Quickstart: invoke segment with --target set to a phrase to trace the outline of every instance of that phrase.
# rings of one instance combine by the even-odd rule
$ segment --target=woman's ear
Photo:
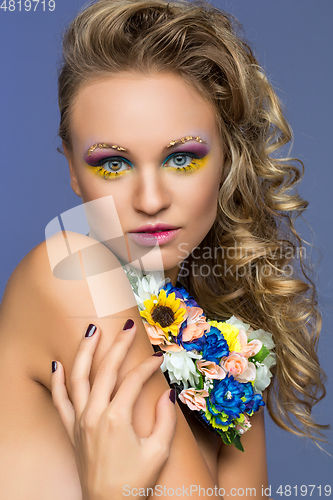
[[[81,193],[78,182],[76,172],[75,172],[73,156],[71,152],[66,146],[62,140],[63,151],[68,162],[72,189],[77,196],[81,197]]]

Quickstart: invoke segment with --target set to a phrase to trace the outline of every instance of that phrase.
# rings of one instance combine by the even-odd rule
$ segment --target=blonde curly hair
[[[276,345],[277,361],[273,383],[268,387],[267,406],[273,420],[282,428],[302,436],[307,436],[319,442],[324,426],[313,421],[312,406],[325,396],[324,374],[318,363],[317,346],[322,319],[317,304],[317,291],[310,277],[311,268],[306,262],[302,240],[295,228],[294,221],[307,207],[307,203],[293,189],[303,175],[303,163],[291,158],[278,156],[277,152],[292,139],[292,132],[282,112],[278,98],[249,46],[240,34],[240,26],[233,17],[203,1],[196,2],[155,0],[100,0],[86,6],[69,25],[63,37],[63,59],[59,73],[59,106],[61,115],[59,135],[66,147],[71,151],[71,141],[69,129],[71,106],[81,86],[94,79],[124,71],[144,73],[174,72],[186,79],[214,107],[225,153],[219,197],[217,217],[213,226],[199,247],[184,259],[180,280],[197,300],[208,316],[223,319],[234,313],[255,327],[271,331]],[[201,271],[208,268],[209,272],[192,272],[196,266]],[[215,269],[224,270],[216,275]]]

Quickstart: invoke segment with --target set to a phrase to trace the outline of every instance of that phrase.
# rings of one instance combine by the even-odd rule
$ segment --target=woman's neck
[[[178,265],[177,267],[170,270],[168,270],[164,272],[165,278],[170,278],[171,281],[173,286],[176,286],[178,276],[179,272],[180,271]]]

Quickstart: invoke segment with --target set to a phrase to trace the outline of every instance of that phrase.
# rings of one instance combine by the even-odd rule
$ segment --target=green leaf
[[[204,386],[203,377],[201,373],[197,371],[199,375],[199,377],[198,390],[202,390]]]
[[[255,356],[251,358],[251,362],[253,360],[254,364],[257,360],[257,362],[262,363],[263,360],[267,357],[270,352],[268,348],[266,346],[262,345],[262,347],[259,352]]]
[[[218,431],[224,443],[225,444],[229,445],[230,443],[231,445],[230,440],[228,436],[225,432],[220,429],[218,429]]]
[[[243,452],[244,452],[244,449],[240,440],[240,437],[237,433],[234,439],[234,444],[237,449]]]

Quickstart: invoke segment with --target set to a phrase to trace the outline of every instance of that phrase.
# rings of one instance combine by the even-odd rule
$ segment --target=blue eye
[[[168,156],[163,165],[169,167],[177,169],[178,168],[185,168],[191,164],[194,158],[198,158],[195,154],[190,155],[187,153],[172,153],[174,154]]]
[[[129,170],[128,166],[132,168],[132,165],[125,159],[121,157],[115,156],[116,157],[112,157],[101,160],[96,166],[103,166],[103,169],[107,172],[115,173],[119,172],[120,173],[124,172],[123,168],[126,167],[125,170]]]

